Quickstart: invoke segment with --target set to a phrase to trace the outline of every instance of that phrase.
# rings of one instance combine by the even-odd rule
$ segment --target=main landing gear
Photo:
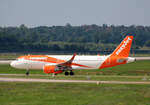
[[[66,71],[65,74],[65,76],[71,75],[72,77],[74,74],[74,72],[70,71],[71,72]]]

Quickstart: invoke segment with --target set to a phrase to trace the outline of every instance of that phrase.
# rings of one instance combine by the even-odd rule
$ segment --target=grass
[[[0,59],[15,59],[20,56],[24,54],[18,53],[0,53]]]
[[[130,54],[131,57],[150,57],[150,54]]]
[[[0,104],[3,105],[149,105],[150,103],[150,90],[149,85],[122,85],[104,84],[98,85],[94,84],[68,83],[24,83],[0,82]]]
[[[97,84],[79,83],[34,83],[14,82],[0,82],[0,105],[150,105],[150,85],[137,85],[105,84],[95,85]],[[143,77],[147,77],[148,79],[150,72],[150,61],[136,61],[136,62],[128,64],[100,70],[77,70],[75,71],[76,75],[71,77],[71,76],[66,77],[62,74],[57,75],[55,78],[53,78],[46,74],[44,74],[42,70],[31,70],[31,75],[27,77],[26,75],[25,77],[25,70],[21,70],[10,67],[8,64],[4,64],[0,65],[0,74],[11,74],[9,75],[0,75],[0,77],[30,78],[57,79],[63,79],[88,80],[86,79],[95,80],[103,80],[108,81],[106,80],[127,81],[143,81]],[[12,74],[19,74],[18,76],[14,75]],[[144,75],[147,74],[147,76]]]

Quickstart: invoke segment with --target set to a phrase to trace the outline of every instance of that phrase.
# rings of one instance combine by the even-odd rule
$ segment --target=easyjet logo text
[[[123,42],[123,44],[116,53],[116,55],[120,55],[119,54],[123,49],[125,49],[125,48],[131,39],[129,36],[127,40]]]
[[[46,57],[30,57],[31,60],[46,60],[48,58]]]

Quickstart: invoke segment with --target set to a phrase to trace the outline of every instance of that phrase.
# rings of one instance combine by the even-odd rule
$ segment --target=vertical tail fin
[[[130,49],[132,44],[133,36],[126,36],[126,37],[121,43],[114,51],[111,55],[112,56],[117,56],[124,57],[128,57],[130,52]]]
[[[108,57],[102,64],[99,68],[102,69],[102,68],[111,67],[122,64],[126,64],[127,63],[127,59],[125,58],[128,58],[130,51],[131,46],[133,38],[133,36],[126,36],[126,37],[121,43],[114,51],[109,57],[108,55]]]

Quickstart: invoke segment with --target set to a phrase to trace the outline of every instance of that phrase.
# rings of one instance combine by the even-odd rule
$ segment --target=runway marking
[[[122,81],[99,81],[85,80],[61,80],[47,79],[31,79],[17,78],[0,78],[0,81],[7,82],[43,82],[48,83],[52,82],[55,83],[53,82],[60,83],[89,83],[104,84],[150,84],[150,82],[136,82]]]

